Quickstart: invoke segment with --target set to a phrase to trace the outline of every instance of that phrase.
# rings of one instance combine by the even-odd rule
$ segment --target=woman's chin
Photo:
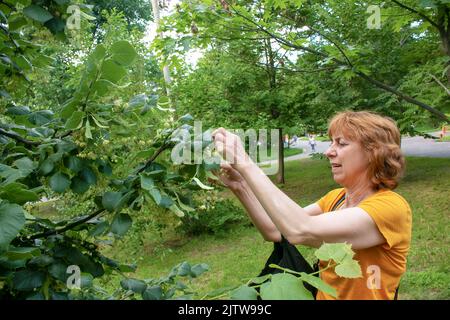
[[[336,183],[342,185],[343,180],[341,175],[334,173],[332,173],[333,179]]]

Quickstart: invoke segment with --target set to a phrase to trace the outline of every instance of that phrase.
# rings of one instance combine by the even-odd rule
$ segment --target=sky
[[[201,50],[190,50],[186,55],[186,62],[190,64],[194,69],[199,59],[203,56]],[[180,0],[164,0],[168,4],[168,8],[160,9],[160,17],[162,18],[169,15],[173,13],[177,4],[181,2]],[[156,26],[154,22],[150,22],[148,26],[146,31],[146,35],[144,39],[145,42],[151,43],[157,34],[156,33]],[[177,35],[172,35],[175,37]]]

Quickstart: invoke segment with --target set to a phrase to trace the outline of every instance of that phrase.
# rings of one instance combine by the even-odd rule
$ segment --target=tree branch
[[[364,73],[356,70],[353,67],[353,72],[360,77],[380,88],[392,93],[398,96],[404,100],[416,105],[430,112],[439,118],[450,124],[450,119],[446,115],[432,107],[405,94],[377,80],[372,78]],[[299,45],[296,45],[284,39],[283,39],[267,30],[251,19],[241,14],[230,5],[230,6],[235,14],[241,17],[245,20],[255,25],[258,29],[267,34],[280,43],[297,50],[302,50],[324,58],[328,58],[330,57],[326,54],[310,48]],[[350,66],[345,62],[340,60],[332,57],[332,61],[336,62],[339,65]],[[435,26],[438,27],[434,22],[430,20]],[[396,0],[391,0],[393,1],[400,5]],[[413,12],[420,14],[416,11]]]
[[[440,29],[439,25],[430,18],[424,14],[419,12],[418,11],[403,4],[396,0],[390,0],[395,3],[399,6],[409,11],[418,15],[425,20],[435,27],[439,30]]]
[[[0,135],[6,136],[24,144],[30,146],[37,146],[41,144],[40,142],[32,141],[25,139],[19,135],[15,133],[6,131],[5,130],[0,128]]]
[[[441,81],[432,74],[429,73],[429,74],[440,86],[444,88],[445,92],[449,95],[450,95],[450,89],[445,86]]]
[[[145,164],[143,167],[138,170],[136,174],[138,174],[142,172],[148,168],[156,159],[162,152],[169,148],[169,147],[170,146],[165,143],[163,143],[163,144],[152,156]]]
[[[406,101],[416,105],[422,108],[427,110],[448,123],[450,123],[449,119],[446,115],[432,107],[405,94],[377,80],[370,77],[362,72],[356,71],[358,72],[355,72],[358,76],[366,80],[380,88],[381,88],[398,96]]]
[[[32,240],[42,238],[46,238],[52,235],[63,233],[80,225],[94,218],[106,210],[104,209],[98,209],[98,210],[86,217],[82,219],[72,223],[64,227],[59,229],[51,230],[38,234],[34,235],[29,238]]]

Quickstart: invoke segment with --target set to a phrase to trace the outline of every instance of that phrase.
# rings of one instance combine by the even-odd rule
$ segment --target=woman
[[[338,291],[338,299],[394,299],[402,275],[406,268],[406,257],[409,249],[411,236],[411,210],[407,202],[399,195],[392,191],[397,185],[404,167],[404,159],[400,149],[400,133],[393,120],[370,112],[355,112],[347,111],[338,114],[330,121],[328,133],[332,141],[325,154],[330,161],[332,174],[335,181],[343,187],[331,191],[315,203],[303,208],[277,188],[255,163],[247,155],[238,137],[222,128],[217,129],[213,134],[216,149],[231,162],[221,164],[220,180],[240,199],[250,217],[266,241],[280,242],[282,234],[291,244],[299,244],[318,248],[323,243],[350,243],[356,253],[354,257],[360,264],[363,277],[355,279],[339,278],[331,268],[321,273],[321,278]],[[333,297],[319,291],[315,299],[333,299]],[[327,263],[322,261],[319,268],[324,268]]]

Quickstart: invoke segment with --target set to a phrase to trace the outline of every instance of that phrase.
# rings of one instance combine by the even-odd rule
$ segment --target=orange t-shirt
[[[386,240],[384,244],[361,250],[353,250],[355,254],[354,259],[358,261],[361,267],[362,274],[361,278],[350,279],[337,276],[333,267],[320,273],[321,279],[337,290],[338,299],[350,300],[393,299],[401,277],[406,269],[407,255],[409,250],[411,238],[412,216],[410,207],[406,200],[398,194],[390,190],[383,189],[364,200],[357,206],[369,214]],[[345,189],[341,188],[331,191],[317,202],[324,213],[330,212],[334,205],[345,193]],[[333,299],[335,298],[318,290],[316,300]],[[329,262],[321,261],[319,265],[321,269],[327,266]]]

